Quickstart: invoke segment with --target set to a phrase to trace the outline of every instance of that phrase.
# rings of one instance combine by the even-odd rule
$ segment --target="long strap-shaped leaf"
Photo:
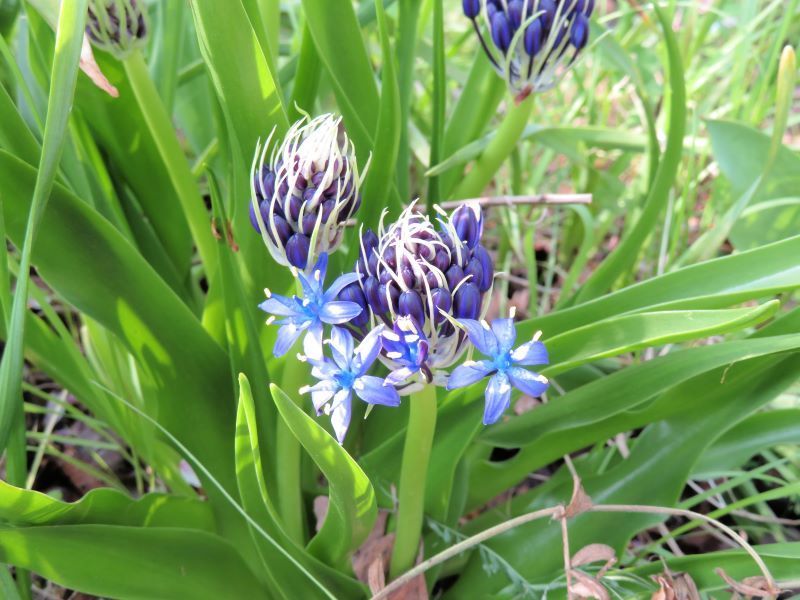
[[[611,288],[618,278],[636,262],[640,250],[655,226],[659,216],[667,203],[681,160],[686,123],[686,91],[681,54],[668,17],[664,13],[662,9],[655,5],[654,9],[663,30],[669,59],[670,101],[669,130],[666,148],[640,218],[626,233],[621,243],[590,277],[576,296],[579,303],[598,297]]]
[[[60,9],[48,107],[41,158],[24,238],[20,263],[20,274],[14,296],[9,327],[9,337],[0,367],[0,449],[5,449],[15,415],[21,408],[20,398],[23,361],[24,316],[27,302],[31,256],[37,228],[43,214],[53,185],[67,132],[68,121],[73,99],[79,65],[88,0],[77,0],[62,3]]]

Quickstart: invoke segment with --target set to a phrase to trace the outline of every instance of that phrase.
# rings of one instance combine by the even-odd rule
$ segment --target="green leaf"
[[[602,358],[616,356],[639,349],[695,339],[737,331],[760,323],[775,315],[780,307],[780,301],[774,300],[758,307],[734,309],[686,311],[668,311],[623,315],[573,329],[549,339],[544,340],[548,349],[551,365],[542,371],[549,375],[555,375],[579,365]]]
[[[626,230],[621,242],[593,273],[579,291],[576,297],[578,303],[596,298],[611,288],[619,277],[634,265],[642,247],[652,232],[660,215],[667,204],[670,192],[675,181],[681,160],[686,122],[686,92],[681,52],[669,18],[657,4],[654,9],[663,30],[669,60],[670,102],[669,129],[666,148],[647,198],[644,208],[637,222]]]
[[[309,544],[308,549],[311,553],[332,566],[347,568],[349,556],[364,540],[371,530],[377,516],[376,498],[370,481],[355,461],[324,429],[308,416],[279,388],[274,384],[270,386],[273,399],[286,424],[327,478],[330,488],[329,505],[327,515],[319,531]]]
[[[800,254],[800,235],[789,239],[754,250],[702,263],[651,279],[578,306],[554,312],[539,318],[526,321],[519,326],[519,338],[529,338],[537,330],[543,330],[545,340],[566,331],[616,315],[647,310],[688,309],[694,310],[719,308],[756,298],[762,298],[800,287],[800,267],[794,257]]]
[[[694,469],[694,473],[699,474],[728,471],[741,467],[752,457],[762,451],[781,445],[800,445],[800,409],[784,409],[782,410],[772,410],[751,416],[731,429],[711,446],[702,456]]]
[[[76,502],[66,503],[39,492],[19,488],[0,481],[0,521],[17,526],[71,525],[88,524],[101,525],[120,525],[140,527],[173,527],[197,529],[212,532],[216,529],[211,507],[201,499],[154,493],[135,499],[119,491],[108,488],[100,488],[90,491]]]
[[[69,117],[74,94],[88,0],[77,0],[73,3],[64,3],[60,8],[46,123],[39,170],[36,177],[30,202],[24,202],[29,211],[19,245],[21,249],[20,270],[9,319],[9,335],[0,366],[0,452],[6,447],[11,430],[21,413],[21,383],[23,364],[23,345],[25,330],[25,314],[28,300],[29,270],[32,263],[33,241],[39,233],[40,225],[55,180],[59,162],[65,143]],[[4,197],[3,204],[7,204],[10,198]]]
[[[97,596],[144,600],[158,598],[179,600],[187,598],[215,600],[227,597],[271,597],[270,593],[246,566],[230,543],[214,535],[196,530],[163,527],[147,528],[110,525],[61,525],[18,528],[0,526],[0,561],[29,569],[62,586]]]

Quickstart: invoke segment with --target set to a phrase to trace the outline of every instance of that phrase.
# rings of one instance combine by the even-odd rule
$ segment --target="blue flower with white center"
[[[394,368],[385,380],[385,385],[397,386],[404,383],[416,373],[422,373],[426,383],[431,382],[432,374],[426,363],[428,358],[429,342],[425,335],[415,322],[413,317],[401,316],[395,322],[392,330],[384,330],[382,334],[382,346],[386,357],[392,361]]]
[[[304,351],[307,356],[314,358],[322,358],[322,343],[324,324],[333,325],[344,324],[357,317],[363,310],[361,306],[354,302],[337,300],[339,293],[347,286],[359,280],[360,276],[356,273],[345,274],[336,279],[326,291],[323,287],[328,263],[328,253],[322,253],[309,276],[294,269],[293,272],[300,281],[303,291],[303,297],[289,297],[273,294],[269,290],[265,290],[268,299],[258,305],[260,309],[272,315],[267,321],[269,325],[278,317],[283,317],[278,323],[280,327],[273,351],[274,356],[279,357],[284,355],[294,344],[299,337],[305,332]]]
[[[488,359],[477,361],[468,361],[456,368],[450,375],[447,386],[449,390],[465,387],[477,382],[486,377],[491,376],[485,392],[485,409],[483,419],[484,426],[495,423],[509,406],[512,387],[516,388],[528,396],[537,397],[544,393],[548,386],[548,380],[543,376],[522,367],[549,364],[548,355],[544,344],[538,340],[539,333],[530,341],[512,350],[517,335],[513,318],[494,319],[491,326],[485,322],[467,319],[458,320],[458,324],[466,331],[472,344]]]
[[[400,396],[394,387],[385,385],[382,378],[366,374],[377,358],[381,348],[381,327],[373,329],[355,349],[352,334],[344,328],[334,327],[329,342],[332,358],[305,358],[312,366],[312,375],[320,381],[314,385],[301,388],[300,393],[311,393],[313,403],[318,415],[324,413],[330,415],[333,428],[339,443],[343,442],[350,423],[352,411],[351,400],[354,392],[361,400],[371,405],[377,404],[395,407],[400,404]]]

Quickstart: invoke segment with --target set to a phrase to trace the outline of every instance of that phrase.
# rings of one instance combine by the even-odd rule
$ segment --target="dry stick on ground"
[[[593,512],[622,513],[639,513],[678,516],[705,521],[724,532],[751,556],[761,572],[766,583],[768,593],[776,596],[781,592],[774,578],[763,560],[749,543],[732,529],[724,524],[703,514],[689,510],[665,507],[638,505],[592,504],[583,489],[570,459],[565,461],[573,477],[575,486],[570,504],[566,507],[562,504],[522,515],[494,526],[460,542],[424,561],[393,581],[386,587],[373,596],[372,600],[384,599],[427,570],[452,558],[463,552],[492,538],[524,524],[548,517],[566,522],[566,518],[571,518],[583,513]]]
[[[538,195],[505,196],[492,196],[443,202],[440,206],[446,210],[453,209],[465,203],[476,203],[483,207],[509,206],[528,205],[548,205],[581,204],[587,205],[592,203],[592,194],[536,194]]]

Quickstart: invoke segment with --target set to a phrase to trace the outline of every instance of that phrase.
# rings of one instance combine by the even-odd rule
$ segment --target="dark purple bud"
[[[387,312],[391,306],[392,310],[397,313],[399,305],[400,290],[394,282],[388,282],[387,284],[380,284],[379,291],[386,308],[383,312]]]
[[[437,325],[446,319],[439,310],[440,309],[445,312],[449,312],[452,306],[452,297],[449,291],[443,288],[436,288],[431,291],[431,296],[434,308],[434,321]]]
[[[304,189],[302,196],[304,202],[308,203],[312,201],[317,191],[317,187],[310,186]]]
[[[269,169],[265,169],[265,172],[262,173],[262,185],[258,188],[258,192],[263,194],[263,198],[267,199],[271,199],[274,193],[275,185],[275,173]]]
[[[374,274],[377,273],[377,269],[379,264],[378,253],[373,249],[370,253],[368,257],[367,264],[369,272]]]
[[[384,250],[382,258],[385,263],[392,269],[397,269],[397,264],[396,251],[395,246],[391,245]]]
[[[285,198],[288,193],[289,189],[289,185],[287,179],[284,177],[278,186],[278,194],[281,199]]]
[[[315,187],[319,187],[323,180],[325,175],[325,173],[321,171],[317,171],[312,177],[311,182]]]
[[[415,319],[418,326],[422,326],[425,321],[425,308],[420,294],[414,290],[406,290],[400,294],[398,304],[397,312],[401,315],[406,315]]]
[[[301,224],[301,232],[307,236],[311,236],[316,225],[317,218],[315,214],[305,214],[302,219]]]
[[[361,243],[362,247],[367,253],[371,253],[371,250],[378,247],[379,241],[377,235],[370,229],[366,229],[363,233],[361,237]]]
[[[340,293],[338,297],[339,300],[353,302],[357,304],[362,308],[362,312],[350,321],[351,324],[357,327],[362,327],[368,323],[369,319],[369,313],[366,309],[367,306],[365,296],[358,283],[352,283],[343,289]]]
[[[452,290],[464,279],[465,275],[463,269],[458,265],[452,265],[447,271],[445,275],[447,280],[448,288]]]
[[[440,271],[445,272],[450,264],[450,258],[448,252],[441,248],[437,250],[436,255],[433,262],[434,266],[440,270]]]
[[[328,200],[323,203],[322,208],[322,224],[327,223],[336,205],[336,200]]]
[[[554,0],[540,0],[538,8],[538,11],[543,11],[541,18],[543,22],[543,27],[545,31],[550,29],[554,21],[557,9]]]
[[[383,314],[387,309],[385,302],[381,300],[378,280],[374,277],[369,276],[363,282],[364,292],[366,299],[375,314]]]
[[[532,57],[536,56],[541,51],[542,45],[542,39],[543,35],[542,22],[541,18],[537,18],[526,28],[524,39],[524,46],[527,54]]]
[[[259,205],[262,220],[265,224],[266,227],[269,222],[269,203],[266,201],[261,201]],[[251,223],[254,229],[258,232],[260,232],[260,228],[258,222],[254,206],[252,200],[249,203],[249,214]]]
[[[510,25],[506,15],[502,12],[496,12],[492,18],[491,23],[491,30],[492,38],[495,44],[503,53],[507,52],[510,46],[512,35]]]
[[[386,284],[393,281],[393,278],[391,272],[385,270],[380,273],[379,278],[379,282],[382,284]]]
[[[310,249],[310,239],[301,233],[296,233],[291,236],[286,244],[286,253],[287,259],[291,265],[299,269],[305,269],[308,260],[308,256]]]
[[[295,178],[294,187],[299,190],[305,190],[307,186],[307,181],[305,177],[302,173],[298,173]]]
[[[473,252],[473,260],[477,259],[480,263],[482,268],[482,277],[480,281],[476,281],[482,294],[487,291],[488,291],[492,285],[494,270],[493,262],[487,250],[481,245],[477,245]]]
[[[466,205],[462,205],[455,210],[452,216],[452,222],[458,236],[469,248],[473,248],[478,242],[480,237],[480,224],[473,209]]]
[[[480,285],[483,279],[483,270],[481,262],[473,256],[469,261],[465,271],[464,269],[465,276],[470,276],[469,282],[474,283],[480,290]]]
[[[292,233],[290,226],[284,218],[278,215],[274,215],[271,222],[266,220],[265,227],[270,238],[276,245],[285,246]],[[276,240],[273,230],[273,226],[277,233],[278,239]]]
[[[400,271],[400,275],[405,285],[410,288],[414,288],[416,284],[416,278],[413,270],[407,267],[403,267]]]
[[[462,5],[463,11],[466,17],[470,19],[475,19],[480,12],[481,4],[481,0],[462,0]]]
[[[288,209],[290,219],[295,222],[298,220],[300,213],[301,208],[303,204],[303,200],[296,196],[292,196],[289,201],[289,211]]]
[[[440,282],[436,275],[433,271],[428,271],[425,275],[426,281],[429,288],[432,289],[437,288],[440,284]]]
[[[471,282],[467,282],[458,288],[454,297],[454,311],[456,318],[463,319],[477,319],[480,313],[481,305],[481,295],[478,286]]]
[[[581,50],[586,46],[589,36],[589,19],[583,14],[578,14],[575,18],[570,33],[570,42],[576,49]]]
[[[514,32],[520,27],[522,20],[523,4],[524,6],[523,0],[509,0],[508,5],[508,13],[512,29]]]

